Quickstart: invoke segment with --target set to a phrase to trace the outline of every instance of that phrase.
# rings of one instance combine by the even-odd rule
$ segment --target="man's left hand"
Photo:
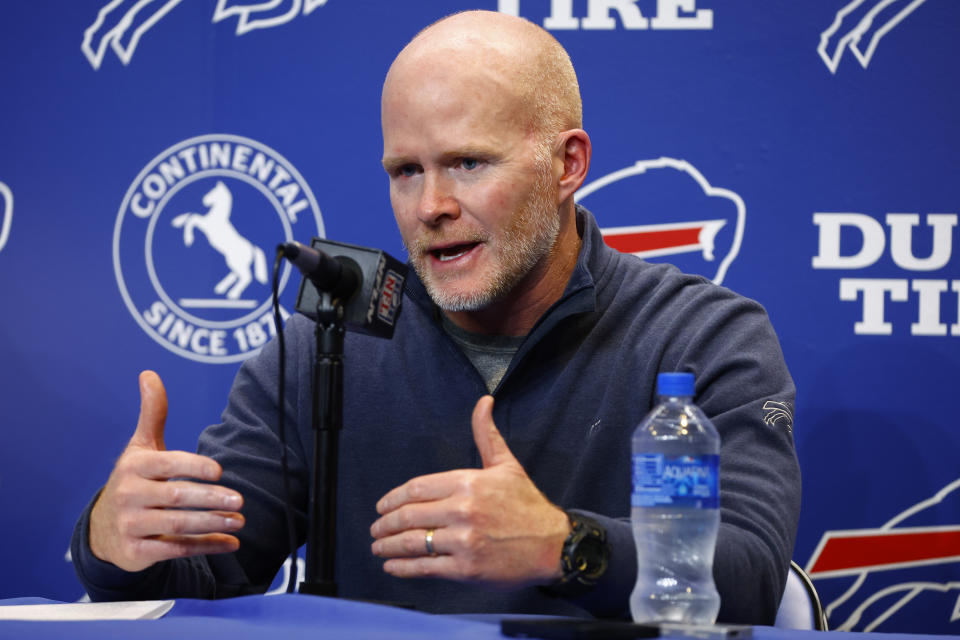
[[[386,494],[375,506],[381,516],[371,527],[373,554],[387,559],[383,570],[397,577],[432,577],[480,583],[501,588],[516,588],[537,584],[547,584],[561,576],[560,559],[563,542],[571,530],[567,515],[539,491],[510,450],[493,421],[493,396],[484,396],[477,402],[472,415],[473,436],[482,460],[483,469],[463,469],[416,477]],[[428,552],[427,538],[430,533],[433,553]]]

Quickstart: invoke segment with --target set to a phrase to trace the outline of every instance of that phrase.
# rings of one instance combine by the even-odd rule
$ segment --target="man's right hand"
[[[227,533],[243,528],[245,518],[239,513],[243,497],[236,491],[220,486],[182,480],[187,477],[216,483],[221,477],[222,467],[211,458],[181,451],[165,451],[163,436],[167,405],[165,389],[158,375],[151,371],[143,371],[139,378],[141,401],[140,413],[135,433],[118,461],[91,513],[89,539],[94,555],[127,571],[139,571],[157,562],[173,558],[236,551],[239,546],[238,538]]]

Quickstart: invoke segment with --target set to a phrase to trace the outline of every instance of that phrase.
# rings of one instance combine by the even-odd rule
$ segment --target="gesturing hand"
[[[118,461],[92,511],[90,521],[90,546],[95,556],[128,571],[139,571],[159,561],[177,557],[234,551],[240,546],[237,538],[224,532],[239,530],[245,522],[238,510],[242,507],[242,495],[228,488],[171,478],[193,478],[206,481],[218,481],[222,472],[220,465],[210,458],[186,452],[165,450],[163,435],[167,409],[166,393],[159,376],[150,370],[140,374],[141,407],[137,426],[132,438]]]
[[[380,517],[371,527],[373,554],[387,559],[383,570],[397,577],[435,577],[474,582],[505,588],[547,583],[560,576],[560,557],[562,545],[570,529],[568,517],[538,490],[509,449],[492,420],[493,398],[485,395],[476,404],[472,418],[473,435],[483,463],[483,469],[463,469],[417,477],[390,491],[376,505]],[[429,554],[426,542],[429,533],[434,554]]]

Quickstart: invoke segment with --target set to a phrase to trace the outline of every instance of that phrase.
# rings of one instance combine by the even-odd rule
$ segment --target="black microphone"
[[[356,262],[346,257],[336,258],[295,241],[277,246],[279,251],[299,269],[304,277],[309,279],[319,290],[329,292],[335,298],[347,299],[351,297],[362,280],[362,275]]]
[[[403,286],[407,275],[407,266],[384,252],[375,249],[317,238],[313,238],[310,247],[296,242],[286,243],[277,247],[303,274],[295,309],[315,320],[319,295],[318,290],[328,292],[344,306],[344,323],[348,329],[369,335],[390,339],[400,312]]]

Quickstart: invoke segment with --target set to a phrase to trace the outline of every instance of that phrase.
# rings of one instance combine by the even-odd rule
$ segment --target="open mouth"
[[[430,252],[433,257],[441,262],[447,262],[458,259],[471,251],[471,250],[479,244],[475,242],[471,243],[458,244],[431,250]]]

